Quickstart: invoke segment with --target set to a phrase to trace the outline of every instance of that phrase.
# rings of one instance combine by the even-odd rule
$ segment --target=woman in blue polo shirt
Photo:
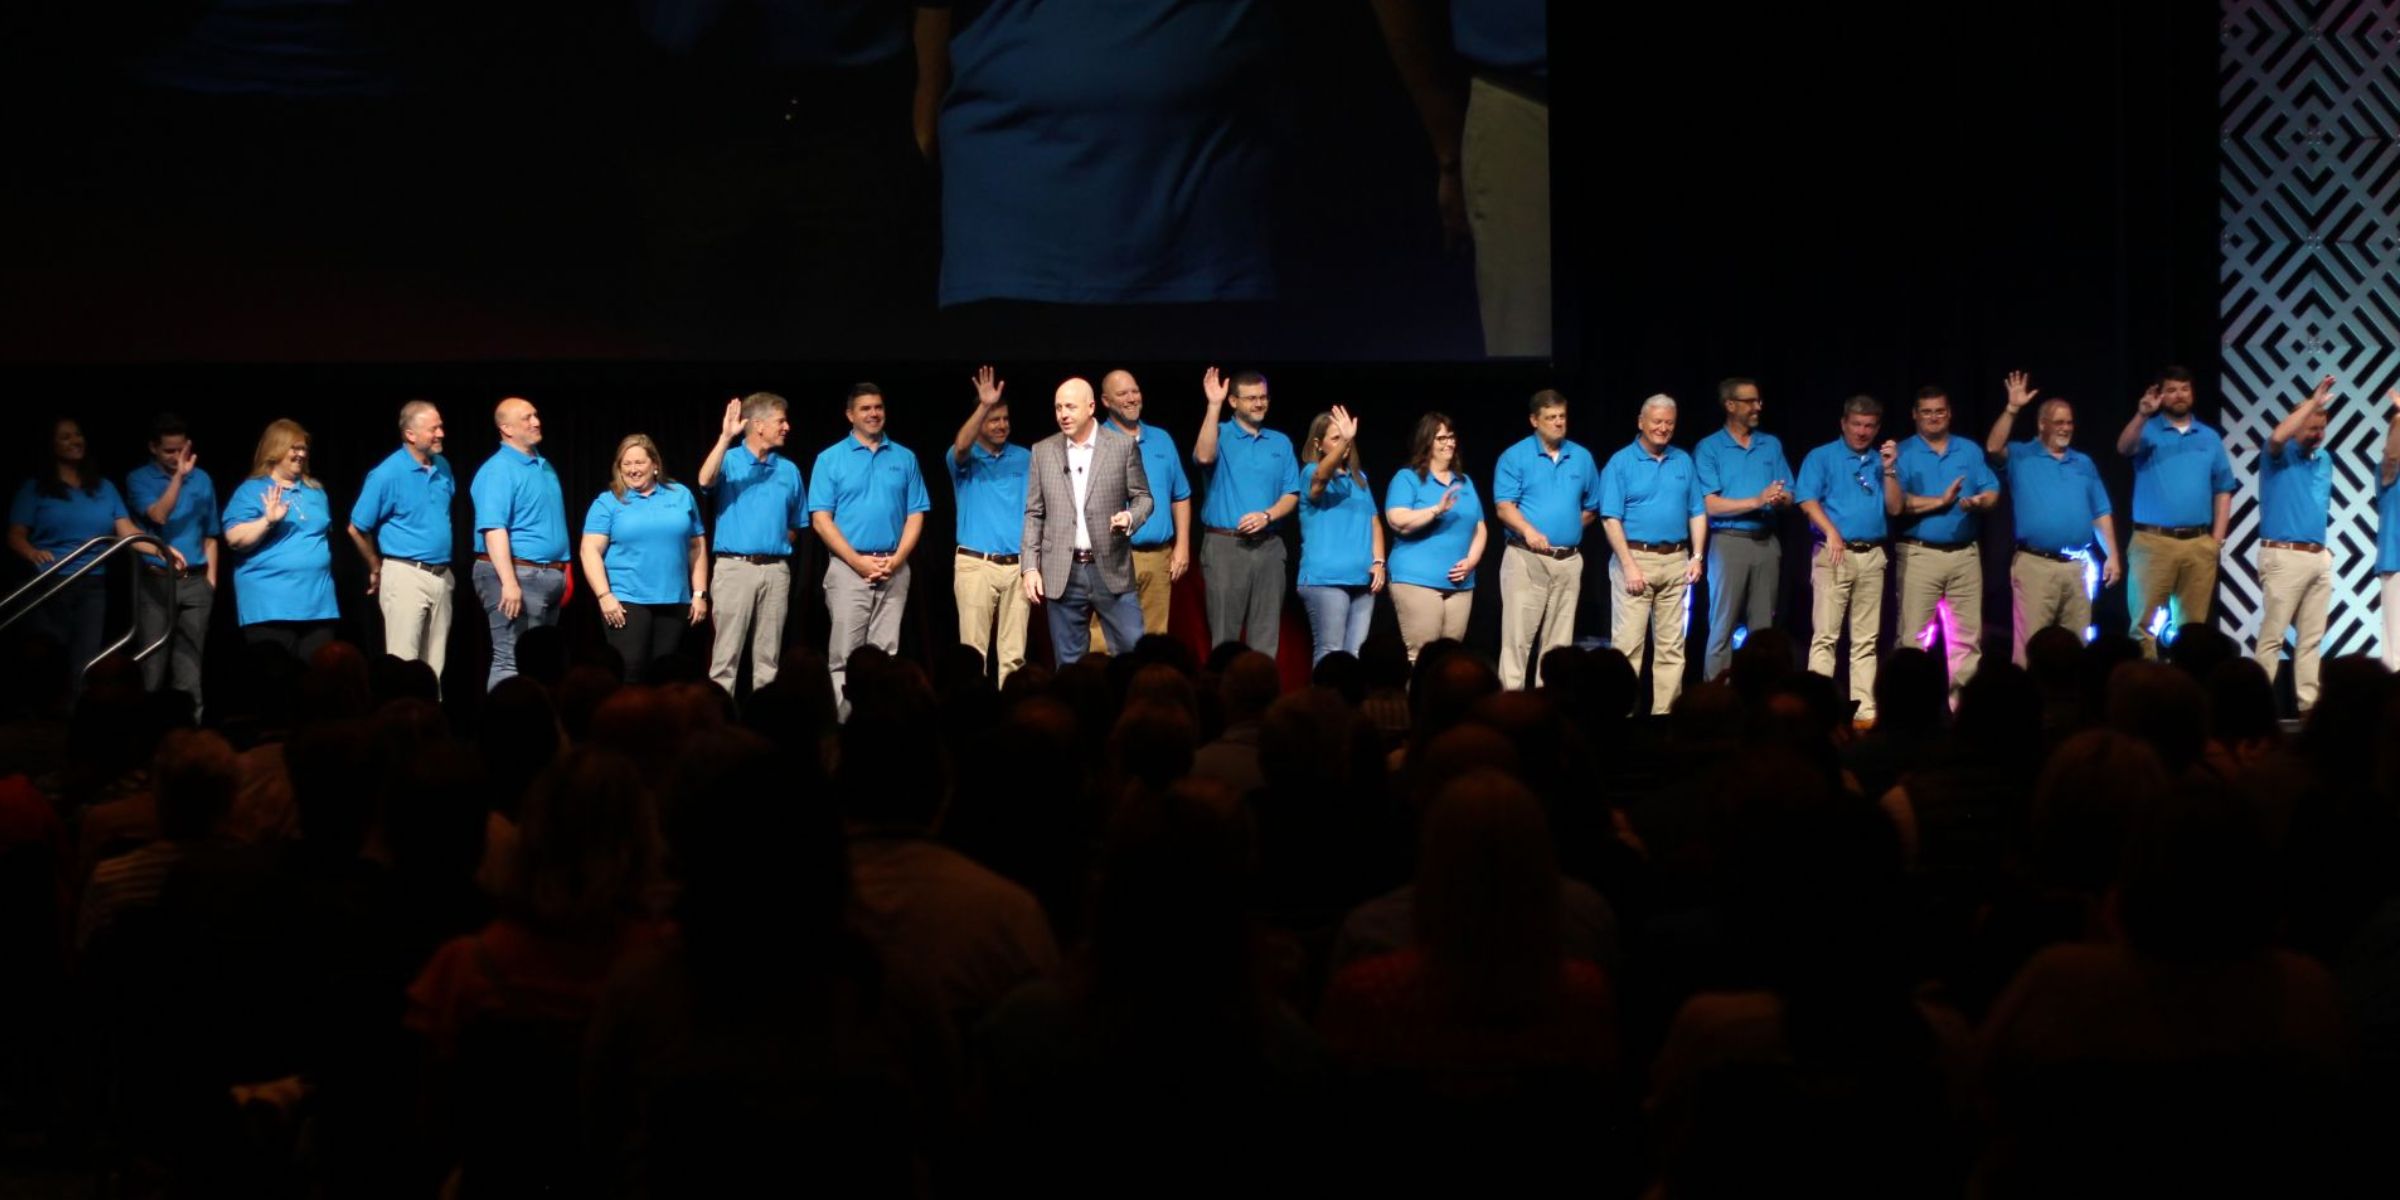
[[[692,493],[666,476],[658,449],[649,435],[637,433],[624,438],[617,447],[610,487],[594,499],[587,513],[580,542],[580,561],[600,608],[606,641],[623,656],[627,682],[644,682],[655,660],[678,649],[686,630],[707,618],[707,560],[705,528]]]
[[[1355,444],[1358,422],[1339,406],[1314,418],[1301,453],[1305,486],[1298,509],[1302,548],[1297,584],[1312,630],[1312,663],[1337,650],[1357,655],[1368,633],[1374,596],[1386,582],[1384,532]]]
[[[1471,611],[1475,573],[1485,549],[1487,532],[1481,498],[1458,457],[1456,433],[1447,415],[1434,411],[1421,417],[1412,435],[1408,467],[1394,475],[1387,487],[1384,516],[1397,540],[1390,551],[1391,593],[1400,631],[1410,662],[1414,662],[1423,646],[1437,639],[1463,639]]]
[[[269,424],[258,443],[249,477],[231,492],[222,520],[225,542],[233,555],[238,619],[248,642],[279,644],[303,661],[332,639],[339,611],[332,579],[330,542],[333,520],[328,492],[308,473],[310,434],[294,420],[282,419]]]
[[[49,462],[16,491],[9,508],[8,547],[38,572],[49,568],[94,537],[133,536],[141,531],[131,519],[118,489],[89,464],[85,435],[77,421],[61,418],[50,423]],[[101,646],[106,604],[103,578],[108,568],[103,563],[68,585],[26,619],[33,629],[54,639],[67,653],[71,670],[77,682]],[[80,559],[59,568],[70,571],[80,566]]]

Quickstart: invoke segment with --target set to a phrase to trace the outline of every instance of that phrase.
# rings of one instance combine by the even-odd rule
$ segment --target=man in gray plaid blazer
[[[1154,503],[1136,443],[1097,422],[1094,389],[1082,378],[1070,378],[1055,391],[1054,412],[1060,432],[1035,445],[1028,475],[1022,548],[1022,579],[1028,601],[1045,609],[1058,667],[1077,661],[1089,651],[1090,618],[1097,614],[1112,654],[1125,654],[1142,634],[1142,617],[1135,593],[1130,536],[1151,514]]]

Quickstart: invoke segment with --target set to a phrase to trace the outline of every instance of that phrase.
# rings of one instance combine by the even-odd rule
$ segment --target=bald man
[[[1046,607],[1057,665],[1064,667],[1089,653],[1089,621],[1097,616],[1112,654],[1126,654],[1142,634],[1141,612],[1134,592],[1131,534],[1151,516],[1155,506],[1140,452],[1133,442],[1098,421],[1094,391],[1088,381],[1072,377],[1055,389],[1053,413],[1059,431],[1033,449],[1024,502],[1022,583],[1027,601]]]
[[[527,628],[555,624],[568,584],[569,536],[558,474],[538,450],[543,434],[538,410],[529,400],[510,396],[495,409],[495,419],[502,446],[480,466],[469,487],[475,526],[476,553],[472,575],[475,591],[487,615],[492,650],[486,690],[516,673],[516,642]]]
[[[1174,439],[1166,430],[1143,423],[1144,403],[1141,387],[1133,374],[1120,368],[1102,377],[1100,391],[1109,429],[1135,442],[1155,500],[1151,516],[1134,530],[1131,540],[1135,589],[1145,633],[1160,634],[1167,632],[1172,588],[1189,569],[1192,510],[1191,488]],[[1092,638],[1102,636],[1097,617],[1090,628]]]

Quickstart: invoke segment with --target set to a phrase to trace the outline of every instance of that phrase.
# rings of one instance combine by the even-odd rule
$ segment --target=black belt
[[[1976,543],[1972,541],[1944,542],[1935,542],[1913,537],[1902,537],[1897,540],[1902,544],[1943,552],[1953,552],[1972,548]]]
[[[1579,547],[1552,547],[1546,550],[1536,550],[1520,540],[1511,537],[1507,545],[1556,560],[1563,560],[1575,557],[1580,553]]]
[[[198,573],[199,569],[187,565],[179,567],[169,564],[160,564],[143,561],[142,566],[144,571],[153,576],[179,579]]]
[[[1021,554],[989,554],[961,546],[956,548],[957,555],[991,563],[997,565],[1018,565],[1021,560]]]
[[[2018,542],[2015,547],[2016,552],[2058,562],[2076,562],[2084,552],[2088,551],[2088,547],[2081,547],[2065,550],[2053,550],[2038,548],[2023,542]]]
[[[1078,564],[1093,564],[1097,562],[1097,556],[1095,551],[1084,549],[1077,549],[1072,551],[1073,561]]]
[[[1664,554],[1688,552],[1690,545],[1689,541],[1653,542],[1630,541],[1626,543],[1628,549],[1647,553]]]
[[[2173,527],[2137,523],[2134,527],[2136,532],[2151,533],[2179,540],[2188,540],[2208,535],[2211,531],[2210,527],[2201,526]]]
[[[1273,536],[1274,531],[1272,525],[1254,534],[1244,534],[1237,529],[1214,527],[1206,527],[1206,534],[1229,537],[1245,542],[1261,541]]]
[[[1846,551],[1860,553],[1872,550],[1878,550],[1884,548],[1880,542],[1870,541],[1846,540],[1840,543]]]
[[[1763,542],[1774,536],[1771,531],[1742,528],[1710,526],[1711,538],[1728,536]]]
[[[714,554],[715,559],[729,559],[757,565],[776,565],[786,563],[788,559],[787,555],[769,554],[753,554],[726,552],[719,551]]]
[[[383,560],[386,563],[398,563],[411,566],[439,577],[447,577],[450,569],[448,563],[431,563],[420,560],[396,556],[386,555]]]
[[[568,569],[569,564],[564,562],[547,562],[522,559],[512,559],[513,565],[517,567],[563,572]],[[477,552],[473,557],[478,561],[489,563],[492,561],[487,553]]]

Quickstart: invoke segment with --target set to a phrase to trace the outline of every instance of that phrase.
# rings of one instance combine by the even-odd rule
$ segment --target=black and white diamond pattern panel
[[[2257,629],[2261,599],[2256,571],[2258,524],[2257,459],[2271,429],[2328,373],[2340,381],[2325,448],[2334,464],[2330,536],[2338,575],[2324,650],[2329,654],[2377,651],[2381,638],[2375,572],[2375,481],[2389,415],[2383,393],[2400,383],[2400,5],[2387,0],[2221,0],[2221,281],[2224,429],[2240,483],[2219,603],[2219,625],[2247,643]]]

